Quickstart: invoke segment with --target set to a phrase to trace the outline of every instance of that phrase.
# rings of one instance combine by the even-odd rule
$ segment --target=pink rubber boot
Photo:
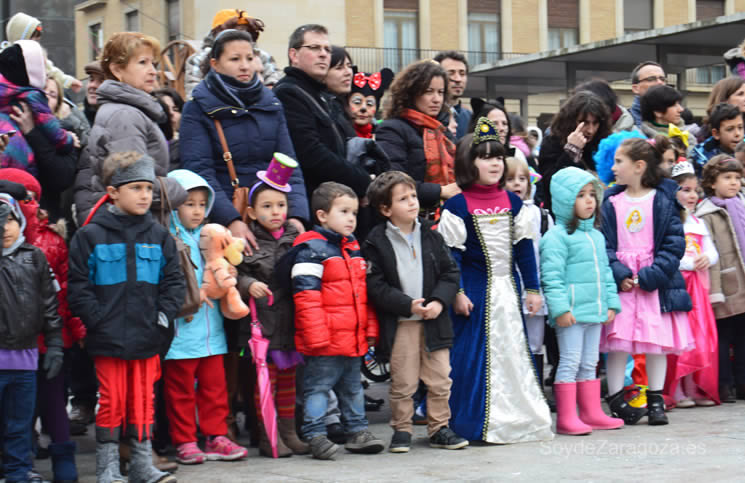
[[[617,418],[613,418],[606,415],[602,409],[601,405],[600,388],[600,379],[596,379],[585,381],[577,382],[577,401],[579,409],[579,417],[581,421],[595,429],[604,430],[617,429],[624,426],[624,420]]]
[[[577,384],[573,382],[571,383],[554,383],[554,395],[556,400],[557,412],[557,433],[569,435],[583,435],[592,433],[592,427],[582,422],[577,414]]]

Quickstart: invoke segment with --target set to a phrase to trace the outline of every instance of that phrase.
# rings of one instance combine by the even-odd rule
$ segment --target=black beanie
[[[13,44],[0,52],[0,73],[9,81],[21,87],[28,87],[30,83],[22,50],[19,44]]]

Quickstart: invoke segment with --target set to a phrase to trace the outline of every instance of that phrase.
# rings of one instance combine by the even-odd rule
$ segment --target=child
[[[620,291],[622,312],[602,329],[600,351],[609,353],[607,362],[608,402],[613,416],[622,418],[626,424],[634,424],[647,413],[649,425],[667,425],[662,394],[666,370],[666,354],[684,352],[692,347],[693,341],[686,314],[691,308],[691,300],[685,289],[685,283],[679,271],[679,263],[685,251],[685,238],[674,194],[677,189],[677,183],[664,177],[660,169],[661,155],[649,141],[638,139],[628,139],[621,144],[616,152],[613,170],[617,184],[606,191],[602,209],[602,220],[608,255],[615,279]],[[647,394],[647,409],[632,407],[624,401],[624,375],[628,354],[646,354],[646,368],[649,384]]]
[[[246,457],[248,450],[234,443],[224,436],[227,432],[226,418],[228,413],[227,390],[222,357],[227,351],[222,315],[217,303],[205,301],[197,313],[187,319],[179,318],[174,321],[175,334],[164,362],[164,388],[171,440],[177,451],[176,460],[182,464],[200,464],[207,460],[233,461]],[[190,249],[190,256],[195,268],[197,280],[201,283],[204,265],[199,246],[201,228],[212,207],[214,200],[214,191],[200,175],[187,170],[174,170],[167,176],[177,180],[188,193],[188,199],[171,214],[170,232],[181,239]],[[197,445],[197,413],[200,431],[207,439],[203,453]]]
[[[294,341],[298,351],[305,356],[304,381],[304,418],[302,429],[305,439],[309,441],[313,457],[319,459],[333,459],[339,447],[327,438],[324,420],[328,404],[328,391],[333,388],[339,400],[345,432],[349,435],[344,449],[357,453],[378,453],[384,448],[383,442],[370,433],[364,411],[364,396],[360,374],[360,358],[376,340],[378,333],[378,324],[372,308],[368,306],[365,276],[366,264],[360,253],[359,245],[352,234],[356,226],[358,200],[351,188],[334,182],[324,182],[314,191],[311,199],[312,211],[321,225],[295,239],[295,248],[288,253],[296,313],[295,318],[296,332]]]
[[[536,205],[533,199],[535,193],[533,180],[535,176],[540,180],[540,175],[533,175],[526,161],[522,161],[512,156],[506,159],[505,189],[517,195],[523,202],[523,209],[530,214],[534,236],[533,243],[536,265],[540,264],[539,251],[539,245],[542,235],[555,225],[548,211]],[[526,303],[527,293],[523,293],[523,311],[529,346],[535,360],[539,384],[542,388],[543,380],[543,348],[547,309],[545,305],[537,312],[532,317]]]
[[[707,161],[716,155],[723,154],[734,155],[738,145],[743,139],[744,134],[743,119],[740,110],[737,106],[726,103],[720,103],[714,107],[709,117],[709,124],[712,135],[706,140],[696,145],[691,152],[690,159],[699,175]]]
[[[688,318],[695,341],[695,348],[691,351],[678,355],[668,355],[668,375],[665,386],[665,394],[679,408],[687,408],[697,406],[712,406],[719,403],[718,391],[718,379],[717,338],[715,318],[709,299],[709,267],[717,263],[719,256],[705,223],[694,215],[699,199],[698,189],[699,183],[692,164],[685,160],[676,164],[673,169],[673,179],[680,187],[676,194],[678,200],[685,210],[683,227],[685,232],[686,248],[685,254],[680,262],[680,270],[686,283],[687,290],[692,300],[693,309],[688,313]]]
[[[42,250],[54,275],[54,282],[57,286],[58,311],[63,323],[62,332],[63,347],[66,351],[85,337],[85,328],[79,318],[71,316],[67,301],[68,249],[64,238],[65,226],[63,221],[50,225],[44,211],[40,209],[37,200],[41,197],[42,191],[39,182],[28,172],[13,168],[0,169],[0,178],[21,183],[25,188],[30,198],[19,204],[22,213],[26,222],[23,232],[26,242]],[[41,417],[43,431],[48,433],[52,441],[48,448],[52,461],[52,465],[55,481],[75,481],[78,477],[75,461],[76,443],[70,440],[70,425],[66,409],[67,401],[65,374],[61,373],[50,379],[43,369],[38,371],[37,380],[37,414]],[[46,348],[43,336],[39,335],[38,344],[41,361],[46,357]]]
[[[712,264],[709,269],[710,283],[710,299],[716,319],[719,342],[719,395],[722,402],[735,402],[732,392],[733,384],[737,385],[738,398],[745,398],[745,262],[745,195],[742,191],[741,181],[743,166],[740,162],[726,155],[718,155],[708,161],[703,170],[702,186],[707,197],[696,210],[696,216],[703,220],[710,233],[719,256],[718,262]],[[735,361],[733,366],[730,360],[730,346],[734,347]]]
[[[745,166],[745,141],[740,141],[737,145],[735,149],[734,156],[739,162]],[[745,170],[744,168],[743,175],[744,177],[745,175]]]
[[[277,443],[278,457],[309,453],[309,446],[298,438],[295,427],[296,367],[303,360],[295,348],[294,338],[295,334],[294,315],[291,292],[279,284],[273,276],[277,262],[291,247],[299,232],[295,225],[288,221],[288,192],[292,191],[288,181],[298,162],[276,152],[266,171],[260,171],[256,174],[259,179],[250,190],[248,213],[251,220],[249,227],[260,247],[253,255],[244,257],[243,263],[238,266],[238,286],[242,296],[247,301],[252,296],[255,300],[258,320],[261,324],[263,334],[269,341],[268,366],[272,390],[277,407],[279,436]],[[272,457],[272,450],[261,421],[258,384],[255,386],[255,396],[258,420],[261,426],[259,448],[261,456]],[[250,317],[242,321],[238,345],[246,348],[251,337]]]
[[[404,453],[410,451],[414,408],[413,396],[421,379],[427,386],[427,415],[430,446],[437,448],[458,449],[468,445],[468,441],[455,434],[448,426],[450,415],[449,399],[451,385],[449,360],[453,337],[452,325],[448,311],[461,284],[459,271],[440,235],[429,227],[423,227],[418,219],[419,207],[415,183],[411,177],[401,171],[389,171],[377,177],[368,189],[367,195],[372,207],[388,220],[385,224],[379,224],[370,232],[364,244],[363,252],[368,263],[368,294],[376,307],[381,326],[381,342],[376,347],[376,353],[390,354],[391,372],[390,404],[392,413],[391,422],[394,432],[389,449],[391,453]]]
[[[60,372],[63,362],[62,321],[59,315],[56,290],[53,277],[45,256],[41,250],[25,242],[23,232],[26,222],[18,202],[8,194],[0,193],[0,235],[2,239],[0,266],[3,275],[0,279],[0,407],[3,407],[3,467],[6,481],[26,481],[31,478],[32,458],[32,424],[36,396],[38,357],[37,338],[43,333],[47,349],[42,366],[48,379],[54,379]]]
[[[151,444],[153,417],[153,385],[160,377],[159,353],[165,344],[170,321],[176,317],[184,298],[185,286],[174,241],[168,230],[154,220],[150,212],[155,175],[152,157],[135,152],[112,153],[105,159],[102,168],[102,179],[112,203],[96,212],[89,224],[79,229],[71,241],[68,302],[73,313],[80,316],[87,329],[86,348],[94,359],[100,394],[99,407],[96,417],[96,472],[98,481],[106,482],[122,480],[119,470],[118,443],[122,432],[132,441],[129,480],[155,482],[176,481],[173,476],[158,470],[152,465]]]
[[[623,420],[606,417],[600,405],[600,381],[596,375],[602,324],[612,322],[621,307],[613,275],[608,263],[604,237],[596,227],[600,225],[599,208],[602,197],[602,186],[592,174],[575,167],[561,169],[552,177],[551,190],[553,211],[557,218],[557,225],[546,233],[540,244],[542,284],[549,311],[551,325],[555,327],[559,346],[560,361],[555,378],[554,389],[557,406],[557,433],[570,435],[589,434],[594,429],[616,429],[623,426]]]
[[[462,193],[451,198],[445,203],[438,228],[461,270],[461,286],[454,305],[454,340],[451,357],[453,383],[450,402],[452,413],[451,423],[454,431],[470,440],[479,440],[491,443],[507,443],[548,440],[552,439],[550,412],[536,378],[524,329],[520,303],[520,279],[528,293],[526,301],[531,316],[541,310],[542,302],[532,240],[532,228],[529,212],[521,210],[523,203],[516,195],[504,190],[504,148],[498,141],[499,135],[493,123],[484,117],[477,121],[470,149],[467,154],[456,158],[456,179]],[[517,266],[524,277],[518,279],[516,272]]]

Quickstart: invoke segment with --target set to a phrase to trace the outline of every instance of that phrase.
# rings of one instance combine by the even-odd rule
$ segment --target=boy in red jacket
[[[304,407],[303,436],[309,440],[313,457],[319,459],[333,459],[339,447],[327,438],[324,417],[327,411],[329,390],[333,389],[338,397],[345,431],[348,435],[345,447],[349,452],[370,454],[381,452],[384,446],[382,441],[371,434],[365,415],[363,390],[360,375],[360,358],[376,340],[378,333],[378,323],[372,310],[367,303],[366,277],[366,264],[361,255],[359,244],[352,234],[356,226],[358,200],[351,188],[334,182],[322,183],[313,193],[310,205],[320,225],[296,238],[291,275],[296,313],[295,318],[296,328],[295,341],[297,350],[305,356],[303,401]]]

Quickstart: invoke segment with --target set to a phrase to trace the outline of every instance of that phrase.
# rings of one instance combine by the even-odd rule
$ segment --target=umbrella
[[[265,430],[272,448],[272,453],[274,458],[278,458],[277,449],[278,436],[277,431],[277,420],[276,416],[275,405],[272,394],[272,390],[267,363],[267,354],[269,342],[262,334],[260,324],[258,320],[254,298],[250,298],[249,302],[251,314],[251,338],[248,342],[257,371],[257,382],[259,390],[260,406],[262,418]],[[273,298],[269,294],[269,305],[273,304]]]

